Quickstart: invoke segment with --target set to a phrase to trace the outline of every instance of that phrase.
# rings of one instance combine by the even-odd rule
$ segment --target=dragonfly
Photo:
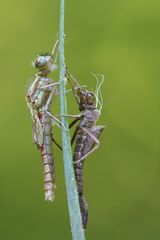
[[[28,107],[30,111],[32,122],[32,131],[33,141],[40,151],[43,162],[44,168],[44,182],[45,200],[49,201],[53,201],[55,197],[54,189],[56,188],[55,181],[55,167],[53,155],[52,141],[62,150],[61,146],[57,143],[52,134],[52,123],[56,124],[56,125],[60,126],[60,122],[57,118],[52,115],[52,120],[50,114],[50,106],[54,97],[54,96],[58,94],[57,87],[59,83],[54,81],[48,77],[49,73],[57,69],[56,63],[59,49],[55,55],[55,51],[58,44],[58,40],[57,40],[52,51],[52,54],[41,54],[37,56],[33,63],[33,65],[37,70],[34,81],[29,88],[27,92],[26,98]]]
[[[88,205],[86,200],[84,196],[83,175],[83,168],[86,157],[87,157],[92,153],[99,147],[100,143],[99,139],[102,132],[105,126],[101,126],[95,125],[100,116],[103,104],[103,100],[101,92],[101,87],[104,81],[104,75],[94,75],[97,80],[97,84],[95,92],[85,89],[79,86],[78,81],[70,74],[66,71],[67,78],[71,85],[73,93],[79,106],[80,114],[76,115],[67,115],[67,117],[76,118],[69,124],[69,128],[73,127],[73,126],[78,120],[79,122],[76,128],[70,143],[73,144],[75,140],[75,147],[73,157],[73,162],[76,181],[79,199],[80,208],[81,212],[83,229],[86,229],[88,220]],[[71,79],[77,84],[77,88],[74,88]],[[98,77],[101,77],[100,81]]]

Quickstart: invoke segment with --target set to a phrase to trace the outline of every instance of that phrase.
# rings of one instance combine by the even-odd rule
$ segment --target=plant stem
[[[85,240],[84,231],[82,226],[82,222],[80,209],[77,190],[74,171],[73,166],[72,158],[72,154],[70,142],[69,130],[67,128],[68,125],[67,120],[64,116],[61,120],[62,122],[62,138],[63,154],[64,164],[65,180],[66,184],[67,198],[69,210],[70,221],[71,225],[71,229],[73,240]],[[61,115],[67,115],[67,106],[66,99],[65,86],[66,82],[65,75],[65,68],[64,47],[64,1],[66,0],[60,0],[61,4],[60,5],[60,41],[59,45],[60,53],[60,105]]]

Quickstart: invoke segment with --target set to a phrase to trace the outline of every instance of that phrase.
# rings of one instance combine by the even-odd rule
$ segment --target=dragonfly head
[[[47,53],[48,54],[42,54],[37,56],[33,63],[33,66],[37,69],[39,73],[44,73],[48,74],[49,73],[57,68],[56,64],[53,63],[53,60],[51,56]]]
[[[90,110],[94,109],[92,110],[96,109],[96,98],[94,93],[90,91],[78,89],[77,92],[77,94],[79,98],[79,107],[80,111],[86,110],[86,109]]]

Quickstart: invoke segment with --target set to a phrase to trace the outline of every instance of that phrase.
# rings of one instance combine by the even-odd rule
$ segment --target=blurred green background
[[[160,234],[160,129],[160,115],[158,108],[160,98],[159,93],[160,83],[159,79],[160,39],[160,1],[128,0],[70,1],[66,1],[65,30],[66,34],[65,43],[65,52],[66,62],[70,70],[82,84],[87,84],[90,88],[95,88],[95,80],[89,72],[105,74],[105,82],[102,89],[104,100],[103,109],[99,124],[110,125],[105,130],[101,138],[101,147],[85,161],[85,193],[89,206],[89,222],[85,237],[89,240],[160,240]],[[1,114],[0,137],[0,240],[45,240],[49,239],[64,240],[71,239],[66,197],[62,157],[60,152],[55,147],[57,182],[56,198],[54,203],[50,204],[44,201],[43,190],[42,164],[38,151],[32,142],[31,133],[31,122],[29,112],[26,106],[25,94],[35,72],[31,66],[31,62],[38,52],[51,51],[59,28],[59,1],[55,0],[37,1],[25,0],[1,1],[0,18],[1,35],[0,39],[1,99],[0,110]],[[70,93],[68,103],[70,112],[77,114],[78,110]],[[59,98],[54,105],[54,112],[59,113]],[[55,128],[55,134],[60,142],[60,130]],[[53,73],[52,78],[58,81],[58,75]]]

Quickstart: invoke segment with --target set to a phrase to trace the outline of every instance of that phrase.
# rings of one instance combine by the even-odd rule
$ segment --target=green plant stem
[[[61,120],[62,122],[62,138],[63,154],[64,164],[65,180],[66,184],[67,198],[69,210],[70,221],[71,225],[71,229],[73,240],[85,240],[84,231],[82,226],[82,222],[80,209],[77,190],[74,172],[72,158],[72,154],[70,140],[69,131],[67,128],[68,125],[67,120],[64,116]],[[65,68],[64,47],[64,0],[59,0],[61,1],[60,8],[60,41],[59,45],[60,53],[60,105],[61,115],[67,115],[67,108],[66,99],[65,86],[66,82],[65,75]]]

